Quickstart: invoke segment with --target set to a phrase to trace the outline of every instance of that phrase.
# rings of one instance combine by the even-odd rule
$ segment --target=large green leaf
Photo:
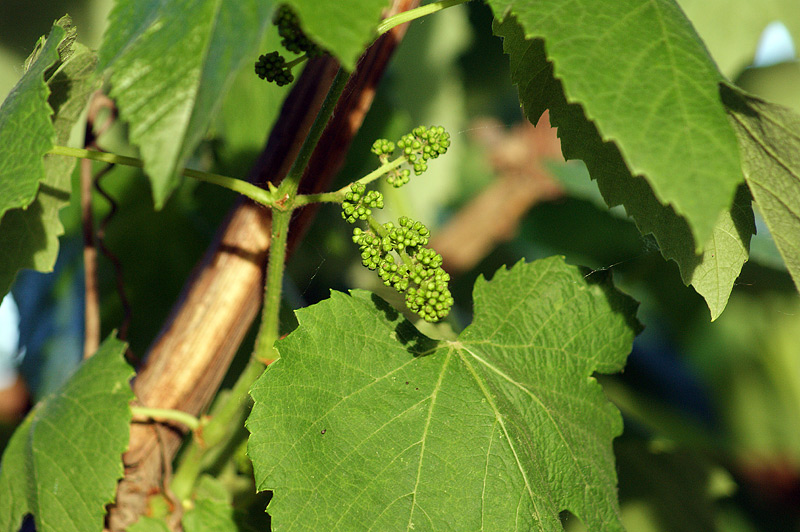
[[[74,158],[50,155],[46,155],[43,162],[44,174],[34,201],[28,207],[9,210],[0,222],[0,248],[5,251],[0,257],[0,294],[6,294],[19,269],[28,268],[44,272],[52,271],[58,254],[58,237],[63,234],[63,227],[59,218],[59,211],[68,204],[70,197],[70,179],[76,162]],[[55,140],[57,144],[68,145],[73,128],[82,115],[91,94],[98,86],[95,75],[96,55],[78,43],[69,42],[69,46],[59,48],[60,57],[51,76],[46,76],[50,94],[47,102],[54,112],[52,127],[56,134]],[[62,19],[61,23],[72,33],[68,19]]]
[[[743,167],[747,183],[792,277],[796,286],[800,291],[800,116],[789,109],[748,95],[733,87],[725,85],[722,90],[736,128],[743,156]]]
[[[4,453],[0,473],[0,530],[17,530],[24,515],[33,513],[38,532],[88,532],[102,530],[106,505],[113,500],[117,481],[123,474],[122,454],[127,448],[131,415],[129,403],[133,396],[129,384],[134,372],[122,358],[127,345],[110,336],[101,346],[97,353],[83,364],[58,392],[39,403],[15,433]]]
[[[129,123],[131,140],[138,146],[145,163],[145,171],[151,179],[155,204],[159,209],[180,181],[177,171],[185,162],[200,141],[241,65],[258,57],[257,49],[270,18],[272,2],[268,0],[245,0],[236,2],[180,0],[165,2],[142,2],[138,0],[119,0],[111,14],[108,28],[100,52],[100,67],[111,69],[111,94],[115,99],[123,119]]]
[[[779,21],[785,25],[794,39],[795,43],[800,42],[800,3],[795,0],[761,0],[757,2],[750,0],[677,0],[690,19],[705,43],[719,68],[725,75],[733,77],[752,62],[762,33],[769,23]]]
[[[112,95],[118,104],[122,118],[129,123],[131,141],[138,146],[145,163],[145,171],[151,179],[155,204],[159,209],[181,180],[177,171],[192,153],[205,133],[241,66],[256,60],[266,27],[270,24],[273,5],[277,3],[270,0],[246,0],[235,2],[216,0],[177,0],[169,2],[118,0],[113,11],[100,53],[100,66],[111,70]],[[296,8],[309,35],[341,59],[345,67],[352,68],[358,56],[374,35],[381,11],[389,3],[385,0],[291,0],[287,2]]]
[[[565,101],[561,82],[554,77],[552,64],[546,59],[543,41],[539,39],[526,40],[522,29],[513,18],[507,18],[505,22],[495,25],[495,32],[504,39],[504,46],[510,58],[513,81],[517,84],[527,117],[534,123],[544,110],[549,108],[551,124],[558,128],[564,154],[567,159],[582,159],[595,179],[608,206],[623,205],[629,215],[633,217],[642,234],[654,233],[664,258],[677,261],[684,283],[690,284],[705,298],[714,320],[723,311],[735,281],[748,257],[749,241],[755,229],[749,196],[742,187],[736,195],[734,204],[726,208],[718,215],[710,236],[703,244],[703,252],[697,253],[692,231],[686,219],[676,214],[673,208],[662,203],[644,178],[633,176],[626,164],[616,143],[602,140],[594,123],[587,119],[583,106]]]
[[[436,341],[424,336],[383,301],[367,292],[333,293],[331,299],[297,313],[299,328],[277,344],[281,356],[250,390],[255,403],[247,424],[251,434],[248,453],[253,461],[258,489],[275,491],[269,509],[274,530],[561,530],[559,511],[570,510],[594,530],[620,530],[612,439],[622,431],[622,419],[591,375],[595,372],[608,373],[621,370],[639,324],[633,316],[637,303],[614,290],[608,278],[600,279],[555,257],[498,271],[492,281],[478,280],[474,290],[475,320],[455,341]]]
[[[54,145],[55,133],[51,119],[52,110],[47,103],[50,92],[44,76],[59,59],[59,46],[68,34],[62,26],[55,23],[46,41],[42,36],[32,55],[26,63],[27,69],[0,107],[0,221],[9,209],[27,207],[35,198],[40,182],[44,177],[43,157]]]
[[[515,18],[526,40],[541,39],[567,102],[581,104],[587,118],[595,124],[599,139],[614,142],[622,159],[632,175],[645,177],[659,203],[671,206],[678,215],[686,219],[698,253],[712,235],[721,213],[730,208],[742,178],[736,139],[718,96],[718,84],[722,78],[700,40],[674,0],[621,0],[610,2],[590,0],[488,0],[498,21]],[[532,110],[540,104],[529,99],[536,94],[521,94],[521,100],[531,119],[539,118]],[[505,46],[514,63],[516,55],[527,53],[521,46]],[[536,72],[520,72],[517,66],[511,70],[515,77],[534,76]],[[558,129],[571,127],[571,123],[563,122]]]

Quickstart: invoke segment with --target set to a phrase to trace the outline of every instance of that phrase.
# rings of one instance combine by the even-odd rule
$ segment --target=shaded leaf
[[[721,90],[725,101],[728,106],[738,136],[743,157],[743,168],[746,181],[792,277],[796,286],[800,291],[800,116],[789,109],[748,95],[732,86],[724,85]]]
[[[45,154],[43,162],[44,175],[34,201],[28,207],[9,210],[0,222],[0,248],[6,251],[0,258],[0,293],[7,292],[18,271],[24,268],[45,272],[53,271],[59,248],[58,238],[64,231],[58,212],[70,202],[70,179],[77,160],[73,158]],[[98,87],[98,81],[94,76],[96,61],[95,54],[72,39],[67,48],[60,47],[60,57],[53,75],[46,80],[50,92],[48,103],[54,113],[52,126],[56,132],[55,142],[60,145],[68,145],[73,128],[80,118],[92,93]],[[70,21],[62,19],[68,30]]]
[[[282,354],[251,389],[255,403],[247,424],[251,434],[248,453],[253,461],[258,489],[275,491],[269,509],[274,530],[561,530],[559,512],[568,508],[594,530],[620,530],[611,439],[623,431],[620,413],[607,401],[592,374],[620,371],[639,325],[633,316],[637,304],[614,290],[608,278],[596,277],[555,257],[498,271],[492,281],[479,280],[475,287],[475,321],[454,341],[436,341],[422,335],[382,300],[363,291],[354,291],[350,297],[334,291],[330,300],[297,312],[300,327],[276,345]]]
[[[594,145],[600,147],[599,141],[613,141],[620,159],[634,176],[643,176],[660,204],[671,206],[677,214],[686,219],[698,253],[711,236],[721,213],[730,208],[737,188],[742,181],[737,145],[718,95],[718,84],[722,78],[690,24],[673,0],[629,0],[610,2],[587,0],[488,0],[498,21],[515,20],[520,35],[504,46],[512,61],[512,75],[516,82],[542,74],[523,58],[534,39],[544,40],[542,47],[559,81],[566,102],[581,105],[586,116],[596,126],[596,131],[583,131],[595,137]],[[545,107],[537,92],[521,92],[520,98],[529,118],[535,124]],[[564,152],[574,150],[564,134]],[[573,128],[569,121],[561,121],[559,129]],[[602,153],[589,153],[590,157],[601,157]]]
[[[719,214],[710,236],[704,243],[702,253],[697,253],[692,231],[685,218],[676,214],[673,208],[662,203],[644,178],[633,176],[620,153],[617,143],[603,141],[594,123],[588,120],[583,106],[565,101],[561,82],[554,77],[552,65],[545,56],[544,43],[540,40],[525,40],[521,27],[510,17],[503,24],[496,24],[495,33],[502,37],[511,62],[512,79],[518,86],[525,113],[531,122],[535,122],[545,109],[550,109],[550,122],[558,128],[565,159],[583,159],[609,207],[623,205],[629,215],[633,217],[641,234],[654,234],[664,258],[677,262],[684,283],[691,286],[706,299],[713,320],[723,311],[734,283],[748,254],[750,236],[755,232],[753,215],[746,189],[740,189],[733,204]]]
[[[127,345],[110,336],[101,346],[97,353],[83,364],[58,392],[39,403],[15,433],[3,456],[0,472],[0,523],[0,530],[17,530],[24,515],[33,513],[38,532],[67,531],[86,532],[102,530],[106,505],[114,499],[117,481],[123,475],[122,454],[128,445],[130,414],[129,402],[133,397],[129,384],[134,372],[122,358]]]
[[[228,532],[236,532],[240,530],[234,517],[235,513],[231,504],[232,500],[231,494],[226,489],[218,480],[208,476],[202,476],[195,493],[193,506],[185,512],[182,521],[184,532]]]
[[[59,59],[59,46],[66,36],[66,30],[61,26],[55,23],[47,40],[42,37],[27,62],[28,68],[0,107],[0,221],[9,209],[27,207],[34,200],[40,182],[45,176],[43,157],[54,146],[55,132],[50,118],[52,111],[47,102],[50,92],[45,80],[45,74]]]

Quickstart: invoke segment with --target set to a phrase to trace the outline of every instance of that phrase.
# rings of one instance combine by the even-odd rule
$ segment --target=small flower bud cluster
[[[415,175],[421,175],[427,168],[427,161],[438,157],[446,152],[450,145],[450,135],[440,126],[433,126],[429,128],[420,125],[410,133],[403,136],[396,144],[385,139],[379,139],[372,145],[372,152],[378,156],[382,164],[386,164],[396,148],[400,149],[408,164],[414,171]],[[387,181],[393,186],[398,188],[409,182],[411,170],[407,169],[395,169],[387,174]]]
[[[412,133],[404,135],[397,144],[397,147],[402,150],[408,161],[412,166],[416,175],[422,174],[427,168],[427,161],[438,157],[446,152],[450,144],[450,135],[440,126],[434,126],[430,128],[419,126],[412,131]]]
[[[389,221],[381,226],[383,237],[378,236],[370,229],[365,231],[356,227],[353,232],[353,240],[359,247],[363,265],[372,270],[376,270],[386,286],[390,286],[401,293],[405,293],[406,306],[426,321],[435,322],[447,316],[453,304],[453,299],[448,287],[450,277],[442,268],[442,257],[432,249],[424,247],[429,241],[430,231],[421,223],[402,216],[397,227]],[[401,260],[395,259],[394,251]]]
[[[357,182],[351,185],[342,203],[342,217],[351,224],[359,220],[368,222],[368,228],[354,228],[352,239],[359,248],[362,264],[369,269],[377,272],[384,284],[404,294],[407,307],[426,321],[435,322],[447,316],[453,304],[453,299],[448,287],[449,276],[442,267],[442,257],[432,249],[426,247],[430,239],[430,232],[424,224],[404,216],[399,218],[397,225],[391,222],[379,224],[371,217],[373,208],[383,208],[383,195],[374,191],[367,192],[365,184]],[[383,139],[375,140],[371,149],[383,165],[390,164],[390,159],[398,147],[402,150],[402,159],[396,159],[392,164],[408,164],[418,176],[427,169],[427,161],[445,153],[450,145],[450,135],[441,127],[417,127],[409,134],[405,135],[396,143]],[[388,182],[397,188],[408,182],[411,170],[396,168],[387,174]]]
[[[299,54],[306,53],[310,59],[324,54],[324,50],[318,46],[310,39],[305,34],[300,27],[300,21],[296,13],[287,5],[283,4],[278,8],[273,17],[273,24],[277,27],[279,34],[282,38],[281,43],[287,50]]]
[[[290,69],[286,67],[286,60],[276,51],[264,55],[260,55],[258,60],[255,64],[255,72],[261,79],[265,79],[269,82],[274,82],[279,86],[287,85],[293,81],[294,77]]]
[[[342,204],[342,217],[349,223],[353,223],[357,220],[366,220],[372,213],[372,208],[382,209],[384,205],[383,195],[377,191],[371,190],[365,193],[366,187],[363,183],[352,183],[349,191],[345,193],[345,198]]]

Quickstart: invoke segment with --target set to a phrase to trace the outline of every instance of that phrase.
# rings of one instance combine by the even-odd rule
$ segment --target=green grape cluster
[[[305,34],[300,27],[300,22],[296,13],[287,4],[282,4],[275,13],[273,17],[273,24],[277,27],[279,34],[282,38],[281,43],[287,50],[297,54],[307,54],[309,58],[316,57],[324,54],[324,50],[318,46],[310,39]]]
[[[352,240],[358,246],[363,266],[377,272],[384,284],[404,294],[406,306],[426,321],[435,322],[447,316],[453,304],[453,299],[448,287],[450,276],[442,269],[442,256],[428,246],[431,233],[423,223],[401,216],[396,224],[389,222],[379,224],[372,217],[372,209],[383,208],[383,197],[378,191],[366,191],[366,185],[356,181],[346,193],[342,205],[342,217],[351,224],[360,221],[367,222],[367,227],[354,227]],[[382,138],[374,142],[371,150],[383,164],[388,164],[397,149],[401,149],[404,161],[418,175],[427,169],[427,161],[445,153],[450,144],[449,134],[441,127],[418,127],[395,143]],[[397,187],[408,182],[411,170],[397,168],[388,173],[388,182]]]
[[[311,58],[323,55],[325,51],[306,36],[300,27],[299,17],[288,5],[284,4],[278,8],[273,17],[273,23],[277,28],[282,39],[281,43],[286,50],[299,54],[305,54],[305,56],[290,63],[278,52],[274,51],[268,54],[261,55],[255,65],[255,72],[261,79],[265,79],[269,82],[274,82],[280,86],[290,84],[294,79],[291,68],[306,58]]]
[[[402,216],[397,227],[391,221],[378,226],[378,233],[372,228],[366,230],[356,227],[353,231],[353,242],[358,245],[363,265],[371,270],[376,270],[385,285],[405,294],[406,306],[427,322],[436,322],[447,316],[454,302],[448,287],[450,276],[442,269],[442,257],[432,249],[425,247],[429,240],[430,231],[421,223]]]
[[[382,164],[386,164],[394,153],[396,149],[400,149],[408,164],[414,172],[418,176],[427,170],[427,162],[438,157],[446,152],[450,145],[450,135],[442,126],[433,126],[429,127],[419,126],[410,133],[405,135],[396,143],[383,139],[376,140],[371,151],[378,156]],[[399,168],[387,173],[387,181],[393,186],[398,188],[409,182],[411,170]]]
[[[289,68],[287,68],[285,60],[276,50],[268,54],[260,55],[258,60],[255,64],[255,72],[261,79],[265,79],[269,82],[274,82],[279,86],[287,85],[293,81],[294,77]]]

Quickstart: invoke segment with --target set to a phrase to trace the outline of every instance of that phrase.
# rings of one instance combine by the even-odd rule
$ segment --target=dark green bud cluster
[[[283,4],[278,8],[273,17],[273,24],[277,26],[278,32],[282,38],[281,42],[285,49],[298,54],[304,54],[307,58],[311,58],[323,55],[326,51],[318,46],[304,34],[300,27],[298,15],[287,5]],[[279,52],[275,51],[265,55],[261,55],[255,65],[255,72],[261,78],[281,86],[291,83],[295,79],[290,68],[303,61],[305,57],[288,63]]]
[[[446,152],[450,145],[450,135],[440,126],[432,126],[428,128],[420,125],[410,133],[403,136],[396,144],[385,139],[379,139],[372,145],[372,152],[378,156],[382,164],[386,164],[396,148],[400,149],[408,164],[414,171],[415,175],[421,175],[427,168],[427,162],[438,157]],[[393,186],[398,188],[409,182],[411,170],[398,168],[387,173],[387,181]]]
[[[353,223],[357,220],[366,220],[371,215],[373,208],[382,209],[384,205],[384,201],[383,196],[380,192],[372,190],[365,193],[366,187],[363,183],[352,183],[349,191],[345,193],[345,198],[342,204],[342,217],[349,223]]]
[[[279,34],[282,38],[281,43],[287,50],[299,54],[306,53],[310,59],[324,54],[324,50],[318,46],[310,39],[305,34],[300,27],[300,21],[296,13],[287,5],[283,4],[278,8],[273,17],[273,24],[277,27]]]
[[[260,55],[258,60],[255,64],[255,72],[261,79],[265,79],[269,82],[274,82],[279,86],[287,85],[293,81],[294,77],[290,69],[286,67],[286,60],[276,51],[264,55]]]

